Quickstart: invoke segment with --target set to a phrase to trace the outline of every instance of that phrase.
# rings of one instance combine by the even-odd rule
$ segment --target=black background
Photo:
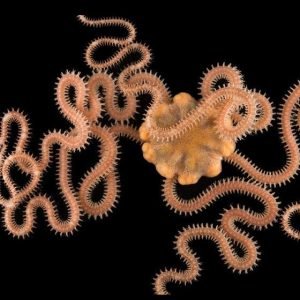
[[[227,3],[194,7],[186,1],[179,4],[169,4],[169,9],[163,9],[159,3],[143,2],[137,4],[97,1],[64,1],[65,5],[57,4],[20,5],[14,2],[11,7],[1,4],[0,32],[1,38],[0,58],[1,62],[1,113],[12,107],[18,107],[28,114],[31,120],[34,134],[30,150],[37,154],[37,144],[44,131],[55,128],[65,128],[66,123],[59,114],[54,104],[54,83],[61,72],[71,68],[88,75],[89,71],[83,61],[83,51],[88,42],[98,36],[97,30],[82,27],[76,19],[76,15],[85,14],[92,17],[115,16],[125,17],[133,22],[138,30],[138,39],[151,47],[155,58],[150,68],[162,75],[174,94],[184,90],[196,96],[200,76],[207,67],[218,62],[233,63],[243,72],[248,87],[265,91],[277,108],[289,87],[300,78],[300,57],[297,39],[300,29],[299,20],[291,13],[293,6],[287,11],[281,6],[272,6],[267,9],[240,4],[234,5]],[[38,227],[27,240],[17,240],[9,237],[2,226],[0,234],[2,259],[1,270],[3,287],[13,284],[16,289],[32,292],[37,286],[47,293],[63,290],[95,294],[97,298],[107,294],[113,295],[120,292],[124,295],[135,294],[143,298],[152,295],[153,276],[163,267],[184,267],[172,249],[175,234],[184,226],[194,223],[211,222],[215,223],[220,212],[231,203],[252,203],[235,196],[222,199],[202,214],[189,217],[177,216],[164,205],[160,193],[161,179],[152,166],[143,160],[139,146],[131,142],[121,139],[122,153],[119,166],[122,190],[118,206],[108,218],[96,221],[85,218],[80,230],[69,238],[56,236],[48,230],[42,213],[38,213]],[[261,232],[251,231],[261,246],[262,259],[258,267],[248,275],[237,275],[226,269],[213,242],[195,242],[191,244],[201,258],[204,270],[199,281],[186,287],[170,284],[169,289],[176,295],[214,296],[218,292],[236,294],[263,291],[269,294],[273,287],[283,291],[293,288],[294,277],[293,272],[298,272],[300,265],[299,244],[285,236],[276,223],[272,228]],[[279,140],[276,124],[267,134],[249,138],[239,144],[240,149],[264,169],[276,170],[284,164],[284,152]],[[287,186],[274,189],[282,202],[282,206],[299,199],[299,178]],[[194,195],[212,181],[204,180],[195,187],[183,189],[183,194]],[[220,177],[240,175],[234,168],[224,165],[224,171]],[[86,156],[76,160],[78,172],[84,170],[88,164]],[[52,182],[47,184],[49,194],[60,201]]]

